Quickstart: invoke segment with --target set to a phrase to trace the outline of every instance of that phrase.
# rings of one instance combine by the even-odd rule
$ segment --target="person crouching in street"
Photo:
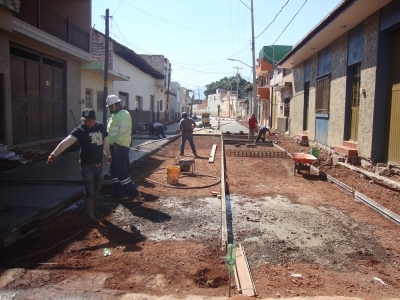
[[[110,164],[112,160],[110,152],[108,140],[107,138],[108,134],[105,126],[101,123],[96,122],[96,115],[94,109],[85,109],[82,113],[82,119],[83,123],[74,129],[67,138],[60,142],[53,152],[48,157],[47,163],[53,163],[57,156],[77,141],[80,145],[80,156],[81,172],[85,189],[84,190],[84,199],[89,222],[94,224],[100,221],[95,217],[98,213],[95,207],[96,200],[101,187],[103,176],[103,170],[102,166],[103,158],[103,152]]]
[[[190,145],[194,156],[198,156],[195,147],[193,140],[193,131],[196,126],[196,124],[194,120],[190,118],[188,118],[188,114],[184,111],[181,115],[182,118],[179,125],[181,134],[181,144],[180,155],[184,155],[184,149],[186,141],[187,139]]]
[[[259,130],[258,135],[255,142],[256,144],[260,139],[261,138],[263,143],[265,142],[265,138],[266,134],[267,131],[269,135],[270,133],[270,131],[266,126],[262,125]]]
[[[251,118],[248,121],[249,134],[248,139],[249,140],[253,137],[255,136],[256,127],[258,123],[257,119],[255,118],[255,114],[252,114]]]
[[[149,129],[149,133],[153,134],[156,133],[157,137],[157,139],[160,139],[161,137],[166,138],[164,131],[164,126],[160,123],[154,122],[150,124]]]
[[[121,100],[115,95],[109,95],[106,100],[106,106],[111,114],[111,116],[108,120],[107,129],[109,135],[108,138],[112,160],[110,168],[112,187],[112,195],[106,195],[106,199],[111,200],[132,200],[139,199],[141,195],[132,181],[128,172],[126,163],[129,158],[129,154],[132,137],[131,135],[132,129],[132,121],[129,112],[124,109],[121,104]]]

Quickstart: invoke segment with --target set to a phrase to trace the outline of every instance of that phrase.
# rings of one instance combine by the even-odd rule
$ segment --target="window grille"
[[[328,74],[317,79],[316,90],[316,100],[315,113],[320,114],[328,114],[329,112],[330,96],[330,77]]]

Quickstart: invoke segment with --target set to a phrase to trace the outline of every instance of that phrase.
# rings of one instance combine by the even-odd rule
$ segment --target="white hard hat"
[[[114,104],[123,101],[120,99],[115,95],[109,95],[106,100],[106,107],[108,107]]]

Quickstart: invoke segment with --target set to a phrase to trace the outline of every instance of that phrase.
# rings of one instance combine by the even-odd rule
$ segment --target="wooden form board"
[[[239,292],[246,296],[258,296],[256,291],[251,273],[245,253],[243,248],[240,243],[236,249],[236,256],[235,277],[237,288]]]
[[[225,164],[224,166],[225,160],[223,159],[224,155],[224,142],[222,134],[221,136],[221,247],[226,250],[227,249],[228,239],[227,227],[226,208],[226,198],[225,179]]]
[[[216,144],[213,144],[209,159],[209,162],[212,163],[214,162],[216,152],[217,146]]]

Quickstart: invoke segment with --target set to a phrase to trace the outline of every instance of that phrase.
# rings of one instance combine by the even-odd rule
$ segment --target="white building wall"
[[[118,81],[114,82],[113,91],[114,94],[118,95],[120,92],[127,93],[129,98],[129,102],[128,106],[129,110],[135,110],[136,106],[136,96],[142,97],[142,111],[150,111],[150,97],[151,95],[155,96],[156,101],[164,100],[164,94],[157,87],[157,80],[151,76],[145,73],[129,63],[122,58],[117,55],[113,55],[113,61],[114,71],[125,75],[130,77],[130,81]],[[166,107],[164,102],[161,112],[164,112]]]
[[[98,92],[103,93],[104,89],[104,75],[97,74],[86,70],[81,70],[82,79],[81,92],[81,96],[80,100],[81,100],[80,106],[82,112],[86,108],[86,104],[85,97],[86,89],[91,89],[93,92],[93,108],[96,112],[97,121],[103,123],[103,111],[102,107],[98,107]],[[113,81],[109,80],[108,87],[108,94],[114,94],[113,89]]]
[[[210,112],[211,116],[218,116],[218,105],[220,105],[221,109],[220,113],[228,113],[227,108],[228,110],[228,106],[226,106],[226,102],[225,101],[223,105],[222,102],[223,98],[227,96],[227,92],[224,91],[224,92],[213,94],[208,95],[207,99],[208,101],[207,107],[207,111]]]
[[[177,96],[171,96],[170,100],[171,112],[172,112],[175,114],[170,116],[173,120],[175,119],[179,119],[180,112],[181,92],[181,85],[177,82],[171,82],[171,85],[170,90]]]

